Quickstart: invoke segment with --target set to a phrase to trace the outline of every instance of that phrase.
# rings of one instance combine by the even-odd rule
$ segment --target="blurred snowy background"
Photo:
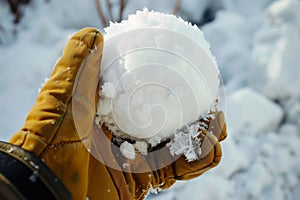
[[[216,168],[196,179],[188,182],[179,182],[169,190],[147,197],[153,200],[179,200],[183,199],[196,200],[252,199],[295,200],[300,199],[300,0],[294,0],[184,0],[180,1],[170,0],[129,0],[121,15],[117,4],[127,1],[112,0],[111,13],[107,12],[105,1],[67,0],[62,1],[56,0],[0,0],[0,139],[7,141],[13,133],[21,127],[29,110],[33,104],[38,93],[38,89],[44,81],[50,74],[53,64],[60,55],[68,37],[77,30],[86,26],[93,26],[101,30],[106,21],[101,20],[99,8],[103,9],[103,13],[107,19],[117,20],[122,16],[125,20],[127,15],[145,7],[158,11],[170,13],[175,12],[179,16],[196,24],[203,30],[207,39],[211,44],[212,51],[217,58],[226,89],[226,116],[229,136],[222,144],[224,155],[221,164]],[[11,6],[17,2],[21,2],[18,7]],[[14,12],[18,15],[11,14],[11,8]]]

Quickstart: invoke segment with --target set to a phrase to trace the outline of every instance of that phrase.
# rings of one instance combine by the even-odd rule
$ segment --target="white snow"
[[[144,141],[136,141],[134,145],[134,148],[139,152],[144,155],[146,155],[148,151],[147,148],[148,150],[148,143]]]
[[[230,130],[228,137],[222,144],[223,158],[219,166],[197,178],[191,181],[177,183],[169,190],[160,192],[156,195],[149,195],[146,199],[159,200],[190,199],[231,200],[259,200],[272,199],[281,200],[288,199],[293,200],[300,199],[300,108],[299,90],[296,90],[299,70],[298,56],[299,52],[296,31],[299,26],[297,21],[299,1],[281,0],[271,5],[272,0],[217,0],[224,9],[217,12],[216,20],[201,27],[207,39],[211,45],[212,52],[216,57],[225,83],[227,96],[231,96],[239,90],[248,86],[261,95],[268,95],[264,98],[269,104],[274,98],[280,101],[272,102],[280,106],[284,114],[283,120],[272,130],[263,131],[256,135],[251,128],[238,131],[234,134]],[[24,7],[25,14],[19,26],[11,24],[13,18],[9,13],[7,1],[0,1],[0,134],[0,139],[6,141],[21,127],[29,110],[32,106],[36,98],[38,89],[44,81],[50,74],[52,66],[61,54],[68,36],[84,26],[94,26],[102,30],[100,26],[100,20],[95,12],[92,1],[75,0],[55,1],[42,1],[32,0],[28,7]],[[146,6],[150,9],[169,13],[173,10],[174,1],[153,0],[149,1],[131,0],[125,10],[124,17]],[[200,13],[189,11],[189,4],[179,13],[188,20],[192,19],[197,20],[207,5],[206,0],[191,0],[191,6]],[[266,75],[271,76],[276,66],[280,72],[282,80],[277,77],[265,79]],[[233,118],[235,114],[230,111],[234,107],[226,105],[226,119]],[[276,62],[272,68],[273,57],[285,59],[285,65]],[[261,118],[252,118],[258,123]],[[232,128],[228,121],[228,129]],[[271,90],[265,90],[267,85]],[[134,100],[139,104],[139,98]],[[200,9],[196,7],[202,3]],[[138,151],[135,144],[132,145]]]
[[[199,158],[201,154],[201,150],[200,145],[201,145],[201,141],[199,137],[200,131],[199,132],[200,127],[199,123],[196,123],[189,126],[184,127],[183,129],[176,132],[173,137],[171,142],[168,145],[170,149],[170,153],[174,156],[177,155],[182,155],[182,154],[187,158],[185,159],[189,162],[199,159]]]
[[[226,10],[222,10],[217,13],[215,21],[204,26],[203,30],[208,41],[210,42],[212,51],[216,57],[219,65],[223,80],[226,82],[231,79],[235,79],[240,77],[246,71],[249,66],[251,60],[249,56],[251,52],[250,46],[251,44],[251,35],[252,35],[248,20],[238,13],[230,12]]]
[[[300,26],[300,2],[295,0],[278,1],[268,8],[262,29],[256,33],[253,51],[253,65],[251,71],[253,75],[249,77],[249,84],[271,98],[276,99],[296,96],[300,97],[300,72],[299,68],[300,64],[300,59],[299,55],[300,49],[300,36],[299,32]]]
[[[124,138],[143,139],[153,146],[171,137],[179,129],[199,119],[201,115],[209,111],[218,97],[219,73],[215,59],[209,50],[210,46],[200,29],[175,16],[143,9],[120,23],[111,23],[109,27],[105,29],[105,37],[103,57],[101,67],[101,87],[98,110],[99,118],[97,123],[103,123],[118,136]],[[198,156],[192,156],[187,160],[193,160]]]
[[[217,174],[223,177],[227,177],[227,178],[231,177],[234,173],[238,171],[245,170],[249,164],[249,159],[247,159],[247,155],[242,151],[240,151],[239,147],[235,142],[232,137],[228,137],[223,143],[222,141],[222,149],[223,157],[222,164],[217,168],[216,173]]]
[[[181,183],[183,182],[177,182],[173,190],[177,192],[170,193],[166,192],[162,192],[160,198],[155,198],[155,196],[150,197],[149,199],[155,199],[172,200],[176,199],[177,200],[186,199],[193,200],[206,199],[223,200],[225,196],[226,197],[234,195],[235,185],[234,187],[234,182],[221,178],[218,176],[211,174],[209,175],[211,176],[204,176],[202,177],[202,181],[200,181],[196,179],[190,181],[184,184]],[[178,185],[180,185],[179,187],[175,187]]]
[[[133,145],[126,141],[125,140],[122,144],[121,142],[120,149],[120,150],[123,156],[129,159],[134,159],[135,157],[135,151]]]
[[[257,198],[264,188],[268,186],[272,183],[271,175],[262,163],[254,163],[252,167],[246,173],[245,180],[245,184],[243,189],[247,190],[251,197]]]
[[[281,108],[276,104],[259,93],[250,88],[246,87],[238,90],[230,94],[227,99],[227,115],[228,131],[232,134],[236,134],[242,131],[246,131],[250,134],[255,134],[260,133],[264,131],[271,130],[275,130],[278,126],[281,121],[283,116],[283,112]]]
[[[101,87],[101,91],[100,91],[102,95],[103,95],[108,98],[113,98],[115,95],[114,85],[113,84],[109,82],[105,82]]]

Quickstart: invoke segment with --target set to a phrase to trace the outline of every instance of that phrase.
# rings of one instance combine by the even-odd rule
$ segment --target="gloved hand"
[[[85,28],[73,35],[70,39],[65,48],[62,56],[58,61],[49,80],[44,85],[21,130],[14,134],[9,142],[37,155],[46,163],[71,192],[74,199],[118,199],[143,199],[148,192],[149,187],[167,189],[177,180],[185,180],[197,177],[220,162],[221,150],[218,140],[226,138],[226,129],[223,112],[218,112],[215,119],[210,119],[213,129],[201,132],[200,136],[203,140],[201,148],[209,150],[204,158],[188,163],[183,156],[174,162],[159,170],[151,170],[158,159],[171,157],[170,153],[166,150],[153,157],[153,162],[146,163],[142,156],[138,157],[136,167],[148,169],[150,173],[138,173],[122,172],[122,170],[114,169],[105,165],[92,156],[83,144],[88,144],[92,149],[93,143],[88,136],[97,134],[97,128],[94,124],[94,120],[97,106],[98,81],[103,43],[103,39],[100,32],[93,28]],[[103,142],[101,147],[113,158],[116,154],[110,148],[110,144]],[[107,138],[112,139],[112,133],[102,126]],[[84,76],[89,78],[79,79]],[[78,120],[74,121],[74,115]],[[76,105],[76,112],[73,110]],[[208,133],[211,130],[213,134]]]

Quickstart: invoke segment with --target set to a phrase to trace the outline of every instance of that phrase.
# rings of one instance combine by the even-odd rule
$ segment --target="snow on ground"
[[[242,123],[235,120],[250,120],[253,126],[239,128],[234,135],[229,132],[229,137],[222,143],[224,158],[218,167],[192,181],[176,183],[172,189],[161,192],[157,195],[150,195],[148,199],[156,200],[205,199],[215,200],[220,199],[258,199],[293,200],[300,199],[300,158],[300,135],[299,44],[299,0],[282,0],[270,6],[271,0],[256,1],[248,0],[217,0],[213,2],[224,8],[218,11],[215,20],[203,26],[205,36],[211,44],[212,52],[217,58],[227,91],[227,114],[229,131]],[[10,23],[13,19],[7,10],[6,1],[0,1],[0,136],[0,140],[6,140],[17,130],[21,127],[28,111],[34,102],[40,86],[44,79],[49,76],[52,66],[61,53],[68,36],[77,30],[85,26],[94,26],[100,28],[100,21],[95,12],[92,1],[72,0],[62,2],[53,0],[48,3],[44,1],[35,1],[26,8],[24,17],[19,25],[15,26]],[[144,3],[136,0],[126,8],[126,15],[142,8],[146,5],[159,11],[170,12],[175,2],[166,0],[162,5],[156,1]],[[249,102],[255,95],[265,103],[265,112],[256,117],[249,115],[246,119],[236,117],[237,107],[247,103],[255,111],[261,102]],[[206,1],[193,1],[191,6],[186,4],[180,12],[184,17],[196,21],[200,19],[205,6],[212,5]],[[235,104],[233,96],[242,92],[245,87],[251,88],[246,95],[242,93],[239,103]],[[246,117],[250,107],[240,109]],[[283,118],[280,117],[279,110],[283,110]],[[260,128],[255,128],[258,123]],[[235,119],[234,123],[229,121]]]
[[[283,117],[283,112],[280,106],[273,102],[268,99],[262,95],[248,87],[244,87],[235,91],[228,95],[227,102],[227,121],[230,126],[228,126],[228,132],[234,135],[239,133],[244,130],[249,130],[249,134],[254,134],[265,131],[269,130],[273,130],[277,129]]]
[[[266,18],[262,27],[257,33],[255,38],[253,50],[253,58],[254,64],[252,69],[250,70],[253,75],[249,77],[249,84],[271,98],[276,99],[300,95],[300,72],[299,68],[300,64],[300,56],[294,52],[300,52],[300,37],[299,33],[300,25],[300,2],[292,0],[288,0],[284,1],[278,1],[271,6],[266,14]],[[260,71],[259,75],[256,71]]]

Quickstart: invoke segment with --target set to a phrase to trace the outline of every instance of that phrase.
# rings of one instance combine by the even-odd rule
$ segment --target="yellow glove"
[[[78,106],[82,107],[82,122],[88,135],[91,128],[96,108],[92,106],[96,104],[95,94],[97,87],[98,76],[100,68],[98,64],[101,58],[102,46],[103,39],[101,34],[98,30],[91,28],[86,28],[73,35],[70,39],[65,48],[62,56],[58,61],[49,80],[44,85],[34,105],[28,115],[25,123],[22,129],[13,135],[10,142],[36,155],[46,162],[47,164],[62,181],[71,192],[74,199],[86,199],[88,184],[88,174],[89,154],[79,138],[73,119],[72,106],[72,101],[80,103]],[[82,69],[81,67],[92,52],[95,65],[87,65]],[[85,82],[76,83],[76,77],[82,75],[91,77]],[[85,98],[83,102],[81,98]],[[76,95],[74,96],[75,91],[76,89]]]
[[[167,148],[151,158],[154,162],[145,162],[143,156],[138,156],[135,167],[151,172],[139,173],[133,173],[136,169],[132,168],[129,172],[122,172],[122,163],[131,162],[123,158],[117,158],[119,167],[112,168],[105,165],[92,156],[84,145],[93,147],[93,141],[90,141],[90,135],[98,134],[94,124],[94,120],[97,106],[98,82],[103,44],[103,38],[98,30],[91,28],[86,28],[73,35],[65,48],[62,56],[57,63],[50,78],[43,87],[33,107],[30,112],[22,129],[11,138],[10,142],[40,157],[52,170],[71,192],[74,199],[114,199],[143,199],[148,192],[149,187],[167,189],[177,180],[187,180],[200,175],[220,162],[221,150],[217,137],[221,140],[226,137],[226,129],[223,112],[218,113],[216,119],[211,119],[209,123],[214,124],[213,129],[201,132],[200,137],[204,139],[201,148],[209,150],[206,156],[200,160],[188,163],[183,156],[174,162],[159,170],[151,170],[157,169],[156,163],[164,162],[163,158],[173,159]],[[107,155],[114,159],[117,152],[112,150],[110,144],[103,140],[101,147]],[[103,127],[106,137],[112,140],[112,133]],[[99,152],[99,158],[104,157],[103,152]],[[80,79],[80,77],[90,77],[87,79]],[[215,134],[207,134],[210,130]],[[76,113],[72,108],[76,106]],[[74,115],[78,120],[74,121]]]
[[[201,131],[199,136],[202,142],[201,147],[202,152],[204,155],[198,160],[191,162],[187,162],[185,156],[180,156],[176,161],[171,154],[168,147],[161,149],[146,159],[140,154],[137,155],[134,161],[120,157],[116,158],[116,155],[122,155],[118,148],[113,150],[108,146],[104,148],[109,149],[109,151],[99,152],[98,158],[108,157],[112,160],[117,160],[121,170],[123,163],[129,163],[132,168],[120,174],[120,172],[107,167],[111,174],[115,185],[119,194],[122,198],[119,199],[143,199],[149,193],[149,188],[158,189],[166,189],[173,185],[178,180],[189,180],[199,176],[208,170],[218,165],[221,160],[222,153],[219,141],[223,140],[227,137],[225,120],[223,112],[215,111],[215,118],[211,118],[207,121],[202,119],[200,120],[208,125],[208,130]],[[89,185],[89,190],[90,192],[89,197],[97,197],[97,190],[99,190],[100,181],[98,181],[98,184]],[[96,184],[98,180],[101,180],[101,166],[91,178]],[[104,125],[102,128],[108,138],[112,138],[112,134]],[[159,165],[165,166],[160,169]],[[146,173],[135,173],[140,171]],[[115,199],[111,197],[107,199]],[[100,199],[98,198],[90,198],[93,199]],[[104,146],[102,142],[100,145]],[[129,190],[129,196],[127,196]],[[134,173],[129,173],[131,171]]]

